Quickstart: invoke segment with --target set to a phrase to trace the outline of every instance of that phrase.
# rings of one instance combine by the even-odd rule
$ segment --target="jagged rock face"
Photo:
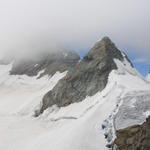
[[[38,72],[44,69],[45,70],[43,74],[41,74],[41,76],[47,74],[52,75],[57,71],[63,72],[71,67],[72,67],[79,61],[80,57],[74,52],[69,51],[65,50],[60,50],[62,51],[58,51],[50,53],[42,54],[39,58],[35,59],[23,59],[14,61],[12,69],[10,72],[11,75],[21,75],[25,74],[29,76],[33,76],[38,74]]]
[[[145,121],[142,125],[135,125],[124,129],[118,130],[116,134],[117,138],[115,139],[114,144],[118,145],[117,146],[117,149],[120,150],[150,150],[150,116],[146,119],[146,123]]]
[[[83,59],[80,63],[79,63],[72,69],[71,69],[65,77],[59,81],[57,85],[50,91],[45,95],[43,99],[43,103],[41,109],[39,113],[41,113],[46,109],[51,106],[55,104],[59,107],[66,106],[72,103],[79,102],[83,100],[86,96],[91,96],[98,92],[98,91],[102,91],[105,87],[107,83],[108,76],[109,74],[112,70],[117,68],[116,65],[113,60],[115,58],[122,60],[123,60],[123,57],[121,53],[111,41],[108,37],[104,37],[101,41],[97,42],[94,46],[89,52]]]

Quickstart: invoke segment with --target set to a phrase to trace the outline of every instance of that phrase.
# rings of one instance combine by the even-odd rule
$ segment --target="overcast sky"
[[[70,49],[79,50],[86,50],[90,48],[96,41],[100,39],[104,36],[109,36],[116,44],[119,48],[123,50],[132,58],[135,63],[145,63],[150,65],[150,0],[0,0],[0,51],[11,51],[16,50],[24,51],[40,49],[48,49],[52,45],[60,45]]]

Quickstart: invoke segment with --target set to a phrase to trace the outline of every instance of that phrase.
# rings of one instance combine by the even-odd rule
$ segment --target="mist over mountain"
[[[0,0],[0,150],[150,150],[150,73],[147,73],[150,68],[150,9],[150,0],[84,0]]]
[[[79,50],[86,50],[90,49],[91,45],[101,37],[108,35],[117,43],[119,48],[122,49],[130,55],[136,55],[137,60],[143,58],[148,60],[150,55],[149,46],[150,48],[149,41],[150,37],[149,28],[150,24],[149,17],[149,10],[150,2],[147,0],[142,1],[138,0],[130,0],[122,1],[114,0],[110,1],[102,0],[88,0],[88,2],[85,0],[80,1],[80,0],[73,1],[67,0],[43,0],[42,2],[39,0],[1,0],[0,5],[0,11],[1,9],[0,18],[1,18],[0,25],[0,54],[7,51],[13,53],[14,51],[18,51],[23,54],[27,51],[33,52],[39,50],[39,49],[43,51],[48,48],[50,51],[51,44],[57,43],[53,45],[59,46],[58,45],[66,49]]]

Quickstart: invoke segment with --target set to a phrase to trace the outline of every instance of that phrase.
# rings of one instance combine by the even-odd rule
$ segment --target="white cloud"
[[[135,52],[139,52],[150,56],[150,49],[149,51],[150,43],[150,29],[149,31],[150,23],[150,0],[82,0],[0,0],[0,50],[3,51],[17,49],[24,51],[29,50],[37,49],[37,44],[39,49],[44,49],[45,41],[52,41],[51,43],[54,43],[54,41],[62,45],[76,49],[86,49],[90,47],[94,42],[103,36],[107,35],[111,37],[115,42],[119,44],[119,47],[132,47]],[[49,48],[51,44],[49,43],[45,49]],[[42,39],[43,42],[39,43]]]

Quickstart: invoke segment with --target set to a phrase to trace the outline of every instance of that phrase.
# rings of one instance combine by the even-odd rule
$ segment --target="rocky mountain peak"
[[[10,72],[11,75],[21,75],[25,74],[29,76],[34,76],[38,74],[40,72],[38,71],[44,70],[43,74],[41,74],[41,76],[46,74],[51,75],[55,74],[57,71],[62,72],[66,71],[67,70],[77,64],[80,59],[79,55],[76,53],[72,51],[64,50],[57,50],[59,51],[55,51],[43,53],[38,54],[38,56],[32,58],[27,58],[15,59],[13,63],[12,69]]]
[[[97,42],[93,47],[81,61],[71,69],[65,77],[59,81],[55,87],[44,96],[41,109],[40,110],[36,115],[43,112],[46,109],[51,106],[56,104],[59,107],[66,106],[72,103],[79,102],[83,100],[87,96],[91,96],[95,94],[99,91],[102,91],[105,87],[106,86],[109,74],[112,70],[117,69],[117,67],[114,61],[114,58],[118,59],[122,61],[124,57],[120,51],[119,51],[115,45],[108,37],[104,37],[101,41]]]
[[[111,40],[109,37],[103,37],[105,38],[101,38],[103,39],[99,41],[95,43],[95,44],[89,52],[85,57],[87,57],[97,59],[97,58],[100,59],[104,57],[118,58],[118,59],[122,60],[122,55],[121,53],[115,45]]]

